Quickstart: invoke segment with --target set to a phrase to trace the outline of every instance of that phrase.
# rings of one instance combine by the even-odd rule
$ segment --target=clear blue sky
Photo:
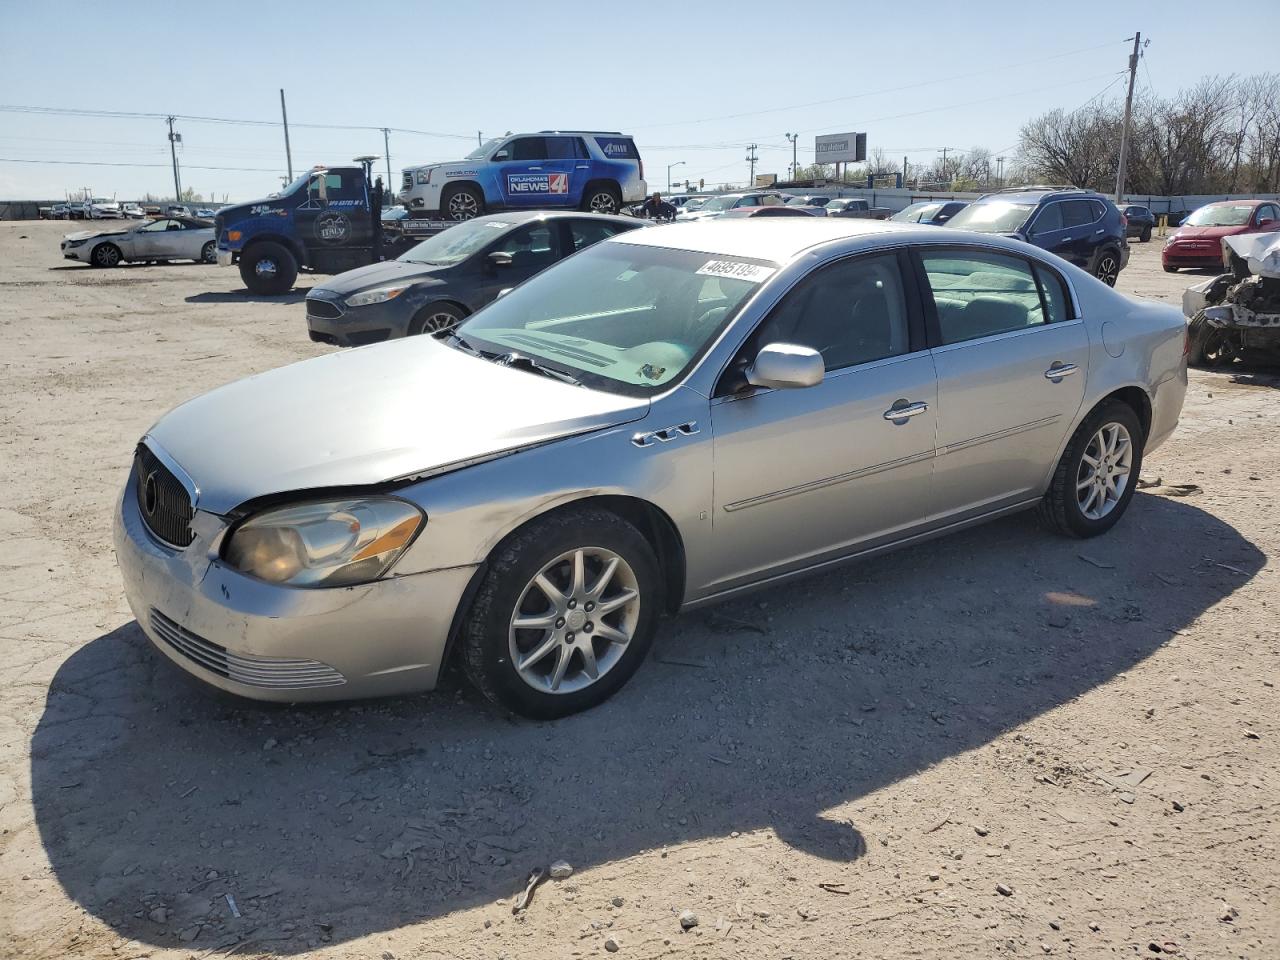
[[[1138,84],[1167,95],[1207,74],[1280,70],[1280,0],[1249,4],[1248,22],[1205,2],[949,2],[876,3],[684,2],[379,2],[183,2],[65,3],[0,0],[0,104],[279,121],[278,88],[288,95],[295,171],[384,151],[380,131],[304,129],[303,123],[398,127],[449,135],[391,134],[391,167],[461,156],[477,137],[548,128],[617,129],[636,135],[651,186],[665,189],[666,165],[684,160],[673,177],[744,182],[746,143],[759,143],[759,172],[785,174],[791,152],[783,133],[799,131],[800,163],[812,162],[814,133],[867,131],[870,148],[928,163],[941,147],[1013,150],[1022,121],[1053,107],[1075,108],[1101,91],[1126,68],[1127,38],[1137,29],[1150,39]],[[81,186],[122,198],[173,192],[165,125],[161,119],[113,119],[0,112],[0,199],[57,198]],[[285,166],[281,128],[182,120],[184,183],[205,194],[248,200],[277,188]],[[59,165],[49,160],[159,165],[152,167]],[[1121,80],[1106,95],[1124,95]]]

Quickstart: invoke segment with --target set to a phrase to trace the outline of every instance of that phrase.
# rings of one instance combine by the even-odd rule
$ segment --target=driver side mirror
[[[1277,224],[1280,222],[1274,219],[1268,218],[1267,219],[1263,219],[1258,222],[1258,229],[1265,231],[1273,230],[1277,228]]]
[[[811,348],[794,344],[770,343],[761,348],[754,361],[745,372],[746,381],[753,386],[780,389],[808,388],[820,384],[824,378],[825,366],[821,353]]]
[[[488,254],[486,258],[487,265],[491,268],[510,267],[514,261],[511,253],[503,251],[495,251]]]
[[[496,152],[491,160],[495,162],[500,161],[505,161],[510,159],[509,150],[503,149]]]

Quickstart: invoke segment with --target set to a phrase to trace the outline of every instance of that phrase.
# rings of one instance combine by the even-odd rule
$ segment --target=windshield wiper
[[[576,386],[583,386],[582,382],[568,373],[544,365],[529,357],[515,353],[511,353],[495,357],[495,361],[505,366],[516,367],[529,370]]]
[[[446,336],[446,341],[450,343],[455,344],[464,351],[478,357],[484,356],[483,352],[473,346],[467,341],[456,333],[451,331]]]

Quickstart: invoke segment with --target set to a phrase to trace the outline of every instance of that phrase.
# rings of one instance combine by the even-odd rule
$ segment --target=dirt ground
[[[1074,956],[1280,957],[1280,596],[1276,557],[1280,547],[1280,379],[1259,371],[1195,372],[1179,432],[1144,465],[1150,488],[1111,535],[1081,543],[1047,535],[1025,515],[671,622],[651,658],[617,699],[590,713],[550,724],[519,723],[485,706],[456,678],[432,695],[361,704],[288,709],[238,700],[199,686],[152,651],[126,608],[110,545],[111,514],[137,438],[168,407],[226,381],[331,350],[307,340],[300,292],[280,301],[253,301],[232,269],[187,264],[95,270],[59,260],[60,223],[0,223],[0,954],[7,957],[208,958],[261,955],[383,959],[653,956],[752,958]],[[1155,243],[1136,246],[1121,288],[1176,303],[1192,276],[1162,274]],[[540,886],[527,913],[513,917],[512,902],[533,865],[568,860],[574,875]],[[700,921],[685,933],[677,917],[687,909]]]

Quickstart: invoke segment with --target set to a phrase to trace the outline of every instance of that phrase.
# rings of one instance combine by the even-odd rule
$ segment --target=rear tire
[[[1131,501],[1141,469],[1145,436],[1138,416],[1129,404],[1112,399],[1099,406],[1082,422],[1066,447],[1039,508],[1041,519],[1052,529],[1066,536],[1088,538],[1105,533],[1119,521]],[[1106,449],[1106,438],[1114,436],[1118,441],[1114,449]]]
[[[485,214],[484,198],[476,188],[465,184],[459,184],[446,189],[441,201],[441,212],[444,219],[462,222]]]
[[[1114,287],[1119,275],[1121,259],[1119,253],[1113,248],[1102,248],[1095,255],[1093,264],[1089,272],[1110,287]]]
[[[1178,267],[1169,265],[1163,265],[1164,272],[1169,273],[1177,273],[1179,269]]]
[[[92,266],[103,268],[110,268],[118,266],[122,258],[121,250],[112,243],[102,243],[95,247],[91,256]]]
[[[1152,236],[1152,228],[1148,226],[1143,229],[1139,238],[1141,242],[1145,243],[1150,241]]]
[[[214,241],[208,241],[202,246],[200,258],[198,262],[209,264],[215,264],[217,259],[216,250],[216,245]]]
[[[425,335],[440,337],[456,328],[465,318],[465,313],[457,307],[448,303],[434,303],[422,308],[413,318],[408,330],[409,336]]]
[[[286,293],[292,288],[297,276],[298,265],[292,253],[281,244],[270,241],[260,241],[249,247],[241,256],[239,266],[241,277],[249,291],[258,295],[280,295]]]
[[[533,521],[497,546],[465,621],[461,635],[463,666],[472,683],[490,700],[523,716],[541,720],[562,717],[598,705],[622,687],[641,664],[652,642],[663,604],[662,583],[653,549],[634,526],[614,514],[596,507],[564,510]],[[548,584],[559,601],[544,590],[542,584]],[[580,557],[581,575],[573,574]]]
[[[580,208],[585,211],[608,214],[617,214],[621,210],[622,202],[621,193],[615,185],[608,183],[597,183],[590,184],[584,192]]]

